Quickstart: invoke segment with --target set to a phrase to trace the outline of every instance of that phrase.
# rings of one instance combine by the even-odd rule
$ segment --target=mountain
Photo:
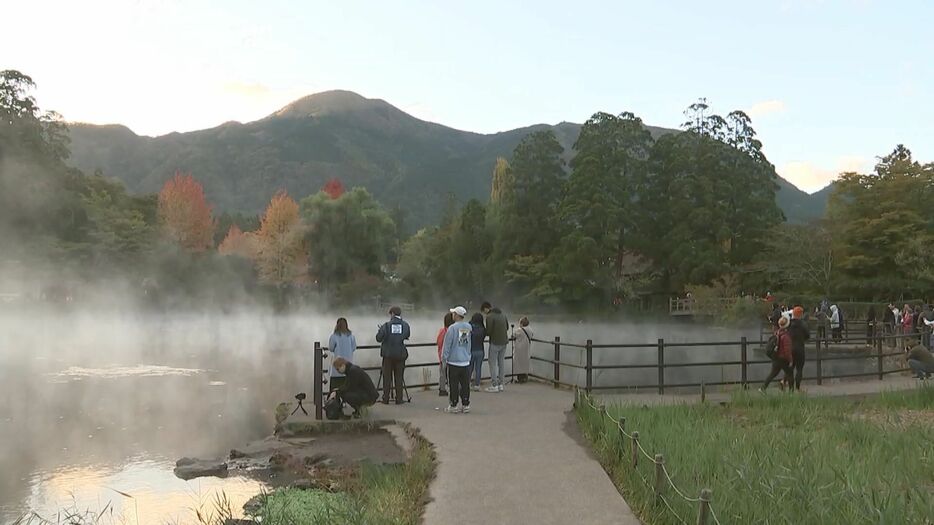
[[[553,126],[541,124],[493,134],[466,132],[415,118],[380,99],[368,99],[350,91],[330,91],[303,97],[264,118],[250,123],[228,122],[211,129],[152,137],[140,136],[121,125],[70,124],[71,164],[87,172],[99,171],[122,180],[131,192],[157,192],[176,169],[191,172],[205,187],[206,194],[217,210],[260,213],[276,190],[283,189],[297,199],[317,192],[330,178],[339,178],[347,187],[364,186],[389,209],[401,208],[407,231],[438,221],[452,193],[460,203],[472,198],[488,200],[491,173],[496,157],[508,157],[522,138],[532,131],[552,129],[569,155],[582,125],[564,122]],[[822,205],[783,179],[777,201],[791,220],[803,220],[822,213]],[[654,137],[676,130],[648,126]]]

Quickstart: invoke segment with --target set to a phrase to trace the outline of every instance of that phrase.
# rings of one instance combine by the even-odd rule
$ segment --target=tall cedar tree
[[[158,216],[164,232],[172,241],[185,249],[197,252],[203,251],[212,246],[214,229],[211,207],[206,200],[202,185],[193,178],[191,174],[185,174],[177,171],[172,179],[166,182],[159,194],[158,201]]]

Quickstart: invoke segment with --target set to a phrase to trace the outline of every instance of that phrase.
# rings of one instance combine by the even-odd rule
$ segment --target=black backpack
[[[328,420],[339,420],[343,418],[343,402],[339,395],[338,395],[326,402],[324,407],[325,415]]]

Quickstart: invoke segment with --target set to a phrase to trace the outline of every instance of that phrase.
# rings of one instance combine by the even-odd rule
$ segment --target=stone
[[[194,479],[200,477],[226,477],[228,472],[228,467],[227,463],[219,460],[205,460],[201,459],[184,457],[178,460],[174,471],[175,475],[181,479],[186,480]]]
[[[239,459],[248,457],[248,455],[247,454],[236,449],[231,449],[229,455],[230,459]]]

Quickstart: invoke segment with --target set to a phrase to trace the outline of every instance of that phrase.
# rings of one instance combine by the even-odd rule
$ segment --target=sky
[[[679,127],[685,106],[704,96],[716,114],[738,109],[748,112],[777,172],[805,191],[817,191],[843,170],[867,171],[897,144],[905,143],[921,161],[934,161],[934,1],[923,0],[638,1],[399,1],[82,0],[0,0],[5,19],[0,32],[0,69],[17,69],[33,77],[38,86],[34,94],[43,108],[58,110],[69,121],[124,124],[144,136],[208,128],[232,120],[244,122],[264,117],[297,98],[329,89],[345,89],[385,100],[419,118],[470,131],[489,133],[540,123],[584,122],[592,113],[632,111],[650,125]]]

